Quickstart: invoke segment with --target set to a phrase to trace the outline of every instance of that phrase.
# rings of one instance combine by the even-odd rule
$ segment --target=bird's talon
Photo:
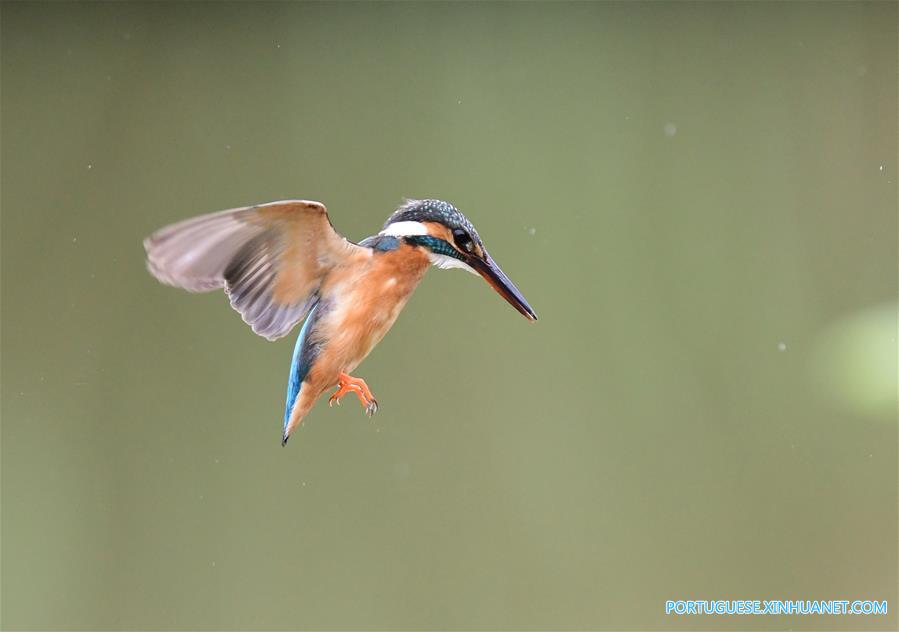
[[[336,401],[340,406],[340,398],[347,393],[351,392],[355,393],[363,407],[366,414],[370,417],[377,411],[378,405],[363,379],[352,377],[345,373],[338,373],[338,390],[329,398],[329,405]]]

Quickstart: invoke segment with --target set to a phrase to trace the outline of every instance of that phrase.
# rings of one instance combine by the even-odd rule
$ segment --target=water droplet
[[[534,227],[532,227],[528,229],[528,233],[529,235],[534,236],[536,233],[536,228]]]
[[[778,351],[782,352],[786,351],[787,347],[787,345],[783,342],[779,342],[777,346],[778,350]]]
[[[668,137],[672,137],[676,135],[677,131],[677,127],[675,123],[671,122],[664,123],[663,130],[664,134]]]
[[[87,169],[92,169],[92,165],[93,164],[89,163],[88,162]]]

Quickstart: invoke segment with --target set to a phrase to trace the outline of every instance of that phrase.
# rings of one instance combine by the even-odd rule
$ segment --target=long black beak
[[[472,255],[467,263],[480,274],[497,292],[523,315],[531,321],[537,321],[537,315],[517,288],[485,251],[483,259]]]

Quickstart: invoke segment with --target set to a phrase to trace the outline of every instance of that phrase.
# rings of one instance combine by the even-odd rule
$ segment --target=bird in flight
[[[370,417],[379,405],[364,380],[350,375],[390,329],[429,266],[465,269],[484,278],[497,292],[530,321],[537,321],[537,315],[516,287],[491,258],[472,223],[450,203],[438,200],[408,200],[391,214],[379,233],[354,244],[337,233],[330,222],[325,205],[315,201],[289,200],[216,212],[188,219],[161,229],[144,240],[148,269],[160,282],[197,293],[223,288],[233,306],[256,333],[272,341],[286,335],[297,324],[303,321],[291,361],[282,436],[282,446],[325,390],[338,387],[328,400],[331,405],[349,392],[356,395]]]

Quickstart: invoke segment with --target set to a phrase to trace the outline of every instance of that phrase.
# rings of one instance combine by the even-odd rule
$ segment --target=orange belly
[[[350,266],[329,276],[327,285],[322,287],[322,296],[332,304],[330,310],[321,320],[316,329],[316,336],[321,342],[321,349],[306,381],[320,392],[336,384],[338,372],[351,373],[390,329],[429,266],[429,258],[419,249],[405,245],[393,251],[375,253],[362,265]]]

